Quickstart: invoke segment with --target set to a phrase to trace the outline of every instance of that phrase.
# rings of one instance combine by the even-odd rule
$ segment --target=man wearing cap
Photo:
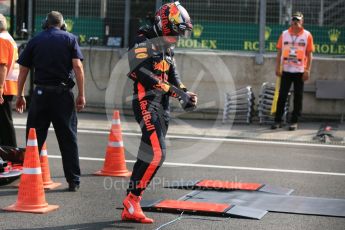
[[[282,117],[285,105],[290,88],[293,83],[294,87],[294,93],[293,110],[290,122],[289,129],[292,131],[297,129],[298,118],[300,117],[302,109],[303,92],[304,86],[304,81],[307,81],[310,77],[310,73],[312,61],[312,53],[314,50],[313,37],[311,33],[303,28],[303,15],[301,12],[297,12],[292,15],[290,28],[281,34],[277,43],[277,54],[275,71],[277,76],[281,78],[281,82],[275,118],[275,122],[271,127],[271,129],[276,129],[281,127]]]
[[[7,31],[7,27],[6,18],[0,13],[0,145],[3,145],[16,147],[17,145],[15,131],[13,124],[11,103],[13,98],[13,96],[17,95],[17,91],[18,65],[16,61],[18,58],[17,46],[15,42],[11,36]]]

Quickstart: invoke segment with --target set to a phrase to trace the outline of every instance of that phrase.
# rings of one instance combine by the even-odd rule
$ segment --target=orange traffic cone
[[[95,175],[106,176],[110,176],[127,177],[131,175],[131,172],[128,171],[126,166],[125,159],[124,149],[123,145],[120,118],[119,111],[115,109],[112,120],[112,124],[109,136],[108,147],[107,145],[105,160],[103,168],[95,173]]]
[[[7,211],[29,212],[36,213],[44,213],[58,209],[59,206],[55,205],[48,205],[45,198],[45,193],[43,187],[43,183],[41,170],[38,152],[38,148],[36,134],[35,129],[30,128],[23,167],[23,174],[21,175],[19,188],[18,195],[16,203],[3,209]]]
[[[52,181],[49,166],[49,164],[47,152],[46,143],[44,143],[41,150],[40,155],[40,160],[42,172],[43,185],[44,189],[53,189],[61,185],[61,183],[56,183]]]

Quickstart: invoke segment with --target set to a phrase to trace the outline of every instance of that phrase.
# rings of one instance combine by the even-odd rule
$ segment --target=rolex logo
[[[203,31],[203,26],[199,24],[196,24],[193,28],[192,32],[194,37],[195,38],[199,38],[201,35]]]
[[[335,29],[332,29],[328,31],[329,38],[332,43],[336,43],[338,40],[341,33],[339,30]]]
[[[86,35],[80,34],[79,37],[79,43],[82,44],[86,42]]]
[[[67,31],[70,32],[73,30],[73,26],[74,24],[73,20],[69,19],[66,19],[65,22],[67,26]]]
[[[266,26],[265,29],[265,40],[268,40],[271,34],[272,29],[271,28]]]

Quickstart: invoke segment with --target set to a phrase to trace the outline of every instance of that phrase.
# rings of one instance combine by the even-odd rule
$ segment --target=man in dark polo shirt
[[[17,111],[22,113],[26,106],[26,102],[24,96],[24,87],[26,78],[30,68],[34,68],[35,73],[34,82],[35,86],[28,114],[27,123],[27,134],[30,128],[36,129],[39,150],[41,150],[42,146],[46,140],[48,129],[51,123],[53,124],[62,157],[64,173],[69,186],[68,191],[77,191],[80,183],[80,172],[77,139],[77,121],[76,110],[81,111],[85,106],[84,83],[84,74],[82,62],[83,57],[75,36],[65,31],[65,26],[62,14],[56,11],[53,11],[48,14],[45,22],[43,25],[44,30],[29,41],[25,49],[19,58],[20,70],[18,81],[18,96],[16,104]],[[74,72],[78,90],[78,94],[75,104],[72,89],[74,85],[72,69]]]

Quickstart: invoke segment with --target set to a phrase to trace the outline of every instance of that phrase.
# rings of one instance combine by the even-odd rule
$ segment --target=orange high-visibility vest
[[[287,72],[296,73],[303,73],[306,65],[306,51],[313,52],[313,39],[311,33],[303,28],[297,35],[292,34],[291,27],[289,30],[285,30],[280,37],[277,44],[277,48],[282,49],[282,53],[281,62],[283,69],[283,71]]]
[[[15,62],[18,58],[18,50],[16,42],[13,39],[10,34],[6,31],[0,33],[0,63],[2,64],[6,64],[7,70],[7,75],[5,79],[4,90],[4,95],[17,95],[17,83],[19,72],[19,65]]]

